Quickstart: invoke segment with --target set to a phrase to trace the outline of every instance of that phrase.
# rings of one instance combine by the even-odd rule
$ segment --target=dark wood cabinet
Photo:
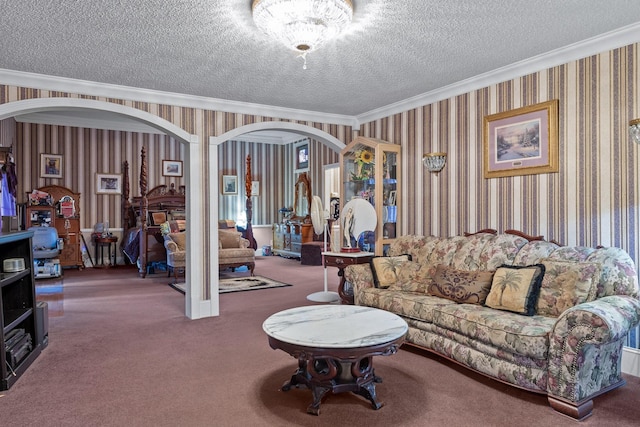
[[[51,226],[56,228],[59,238],[62,238],[64,243],[59,257],[61,267],[76,267],[80,269],[84,268],[84,262],[82,257],[81,244],[82,237],[81,236],[79,211],[80,201],[80,193],[74,193],[70,189],[63,187],[54,185],[39,188],[38,190],[45,192],[51,195],[54,206],[27,206],[26,221],[26,226],[40,225],[39,218],[39,213],[50,209],[51,221]],[[66,196],[70,197],[73,201],[74,205],[73,214],[67,217],[63,216],[63,211],[60,206],[60,200]]]
[[[0,338],[5,346],[0,353],[0,390],[7,390],[12,386],[38,356],[42,351],[36,335],[37,321],[37,313],[35,297],[35,284],[33,272],[32,244],[31,239],[34,233],[27,231],[5,234],[0,234],[0,267],[2,271],[0,275]],[[22,260],[24,269],[20,269],[18,261],[11,260]]]

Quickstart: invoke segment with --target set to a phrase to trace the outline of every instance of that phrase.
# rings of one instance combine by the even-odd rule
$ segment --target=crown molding
[[[354,127],[359,126],[354,116],[341,115],[288,108],[220,99],[140,88],[75,79],[4,69],[0,69],[0,83],[10,85],[94,96],[177,106],[250,115],[255,115],[300,121],[327,123]]]
[[[639,22],[604,34],[582,41],[487,72],[459,82],[364,113],[356,117],[359,126],[372,121],[391,116],[423,106],[506,81],[603,52],[640,42],[640,22]]]
[[[631,44],[640,42],[640,22],[543,54],[425,93],[355,116],[349,116],[226,100],[110,84],[3,69],[0,69],[0,82],[10,85],[120,99],[178,106],[208,110],[279,118],[291,120],[327,123],[350,126],[356,130],[363,124],[382,118],[388,117],[445,99],[469,92],[596,54]]]

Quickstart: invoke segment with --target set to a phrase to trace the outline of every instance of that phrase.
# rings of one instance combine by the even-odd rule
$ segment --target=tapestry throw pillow
[[[509,311],[530,316],[534,315],[541,285],[542,280],[545,272],[545,267],[542,263],[528,266],[513,266],[503,265],[497,269],[493,277],[491,288],[486,300],[485,305],[495,309]]]
[[[397,283],[397,275],[402,265],[406,262],[411,260],[411,255],[405,254],[406,255],[394,256],[387,256],[375,257],[371,259],[370,264],[373,275],[374,283],[375,287],[380,288],[387,288],[392,284]]]
[[[427,289],[428,294],[452,300],[461,303],[484,304],[491,288],[494,272],[488,271],[465,271],[446,266],[441,264],[437,266],[434,279]]]
[[[566,310],[581,303],[595,300],[596,293],[601,271],[601,264],[593,262],[586,262],[564,261],[546,258],[541,261],[545,268],[545,273],[543,278],[537,305],[537,314],[552,317],[558,317]]]
[[[397,273],[397,278],[396,282],[390,285],[388,289],[408,292],[425,293],[428,286],[432,280],[428,273],[427,269],[421,269],[422,265],[420,263],[413,261],[404,262]]]
[[[240,243],[239,245],[241,233],[234,231],[226,230],[218,230],[219,236],[219,243],[223,249],[230,248],[240,248]]]

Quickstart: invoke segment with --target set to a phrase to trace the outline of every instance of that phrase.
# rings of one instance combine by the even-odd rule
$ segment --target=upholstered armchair
[[[249,241],[241,237],[241,233],[232,229],[218,229],[219,237],[219,269],[231,268],[233,270],[237,267],[244,266],[248,267],[252,276],[254,275],[255,261],[255,251],[249,247]]]
[[[186,266],[186,232],[177,232],[175,233],[168,233],[164,235],[164,245],[166,249],[167,259],[167,268],[168,278],[173,271],[176,282],[178,279],[178,270],[185,270]]]

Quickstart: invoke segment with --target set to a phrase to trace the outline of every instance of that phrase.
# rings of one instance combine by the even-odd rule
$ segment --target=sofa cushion
[[[426,292],[432,295],[442,297],[461,303],[484,304],[491,287],[494,272],[486,271],[468,271],[460,270],[442,265],[438,265],[434,279],[428,287]]]
[[[486,300],[486,305],[492,308],[509,311],[530,316],[534,314],[545,269],[544,264],[536,264],[536,265],[521,267],[504,265],[498,268],[494,275],[490,292]]]
[[[496,347],[513,354],[530,357],[536,359],[546,359],[549,347],[549,334],[557,320],[548,317],[540,316],[525,317],[519,314],[496,310],[473,304],[454,304],[434,306],[432,315],[434,325]]]
[[[406,255],[373,257],[370,262],[372,272],[375,286],[379,288],[386,288],[397,282],[397,274],[402,264],[411,260],[411,256],[407,254]]]
[[[541,286],[537,307],[537,314],[554,317],[558,317],[567,309],[584,302],[592,301],[595,297],[601,269],[600,264],[593,262],[584,262],[562,261],[546,258],[541,261],[545,267],[545,271]]]
[[[410,292],[426,293],[427,288],[433,279],[429,275],[427,269],[423,269],[420,263],[413,261],[406,261],[402,266],[397,273],[397,281],[389,286],[389,290],[400,290]]]
[[[453,301],[424,294],[376,288],[366,288],[359,291],[358,296],[358,305],[377,308],[389,311],[401,316],[417,320],[429,322],[433,322],[433,311],[434,307],[450,305],[457,305]]]
[[[219,236],[219,245],[222,249],[233,248],[240,248],[240,243],[241,233],[236,231],[218,230]]]

